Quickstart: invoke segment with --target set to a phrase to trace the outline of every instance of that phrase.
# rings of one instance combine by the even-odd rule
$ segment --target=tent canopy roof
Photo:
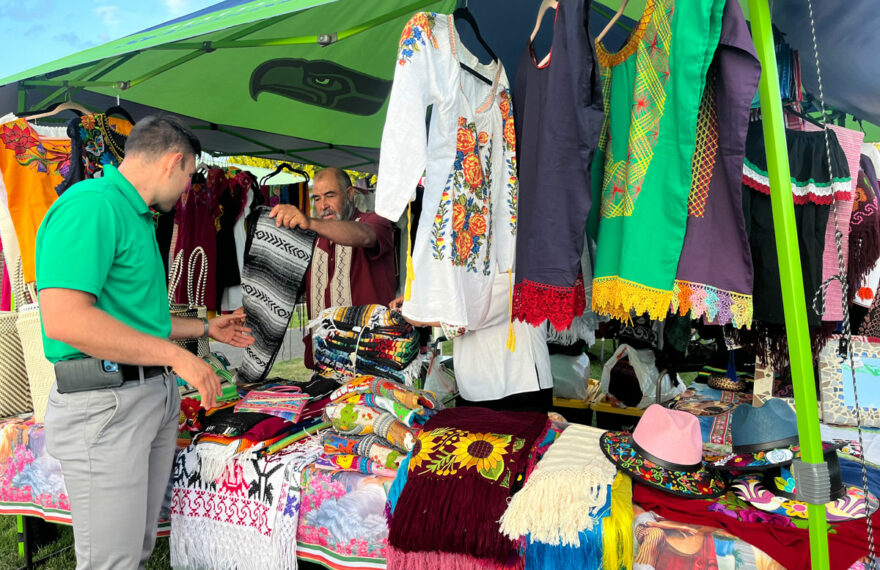
[[[161,111],[178,114],[196,129],[206,149],[216,154],[244,154],[374,172],[401,29],[414,12],[423,10],[447,13],[455,9],[457,0],[226,0],[208,8],[122,38],[13,75],[0,80],[0,111],[40,109],[69,97],[99,112],[114,104],[118,96],[134,118]],[[860,68],[852,55],[879,41],[866,33],[870,26],[854,26],[852,21],[871,21],[867,0],[848,3],[846,18],[821,13],[833,8],[818,4],[817,27],[827,103],[871,122],[880,122],[880,99],[866,95],[880,92],[880,75]],[[479,0],[470,6],[484,37],[503,61],[510,78],[514,77],[520,53],[534,23],[535,3],[504,0]],[[778,0],[773,7],[775,22],[795,48],[800,50],[805,84],[810,91],[818,95],[809,29],[804,0]],[[597,34],[615,11],[597,0],[591,11],[591,34]],[[606,41],[611,46],[622,43],[635,21],[625,16]],[[467,24],[459,29],[464,43],[482,55]],[[552,13],[547,17],[535,49],[552,34]],[[625,14],[638,18],[641,2],[632,2]],[[864,39],[840,32],[842,25],[848,30],[865,30]],[[863,83],[858,90],[846,79],[858,76]]]

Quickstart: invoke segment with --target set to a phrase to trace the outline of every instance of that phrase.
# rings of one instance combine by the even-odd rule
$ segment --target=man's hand
[[[177,359],[172,366],[175,373],[181,378],[198,391],[201,397],[202,406],[206,409],[215,408],[218,399],[222,392],[220,385],[220,381],[211,365],[189,352],[181,350]]]
[[[250,335],[251,329],[244,326],[246,315],[241,307],[232,314],[219,316],[209,321],[209,336],[217,341],[233,346],[243,348],[251,345],[256,340]]]
[[[286,204],[278,204],[270,211],[270,217],[275,219],[277,228],[283,226],[290,228],[298,227],[304,230],[310,229],[311,219],[307,216],[295,206]]]

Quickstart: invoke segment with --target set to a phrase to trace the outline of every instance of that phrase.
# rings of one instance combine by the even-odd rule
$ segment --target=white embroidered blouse
[[[415,15],[403,30],[382,139],[375,207],[376,213],[395,222],[404,212],[423,173],[425,186],[422,211],[412,253],[413,268],[410,300],[403,302],[402,313],[409,319],[424,322],[442,322],[446,328],[477,329],[488,311],[495,274],[514,269],[517,189],[514,124],[507,76],[499,60],[485,66],[461,44],[451,15],[422,12]],[[491,86],[463,68],[462,63],[491,81]],[[432,106],[429,129],[425,120],[427,106]]]

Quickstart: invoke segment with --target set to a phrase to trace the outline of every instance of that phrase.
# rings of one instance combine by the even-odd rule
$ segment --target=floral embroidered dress
[[[11,276],[20,253],[26,282],[35,282],[35,245],[37,231],[47,211],[57,198],[54,188],[61,183],[69,168],[70,144],[64,128],[40,127],[33,126],[23,119],[8,115],[0,119],[0,234],[4,247],[4,254]]]
[[[421,218],[412,253],[412,266],[407,273],[409,293],[401,309],[405,317],[422,322],[438,322],[461,331],[478,328],[488,311],[495,273],[512,271],[515,247],[517,184],[514,127],[508,83],[502,63],[481,64],[461,43],[451,15],[417,13],[404,27],[382,141],[375,209],[377,214],[396,222],[406,209],[423,174],[425,191]],[[491,81],[490,86],[460,67],[461,62]],[[426,126],[425,113],[428,106],[433,105],[429,130]]]
[[[593,166],[593,206],[590,226],[598,225],[596,265],[594,271],[592,304],[595,312],[628,321],[631,314],[648,313],[652,319],[663,319],[669,311],[676,272],[685,236],[698,112],[708,69],[719,40],[724,0],[648,0],[640,21],[623,48],[613,55],[600,42],[596,45],[603,83],[605,122]]]

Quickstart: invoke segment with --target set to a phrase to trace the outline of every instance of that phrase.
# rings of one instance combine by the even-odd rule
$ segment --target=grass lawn
[[[303,358],[299,357],[290,360],[275,362],[272,369],[267,377],[280,377],[286,379],[304,382],[308,381],[312,375],[313,371],[305,367]]]

